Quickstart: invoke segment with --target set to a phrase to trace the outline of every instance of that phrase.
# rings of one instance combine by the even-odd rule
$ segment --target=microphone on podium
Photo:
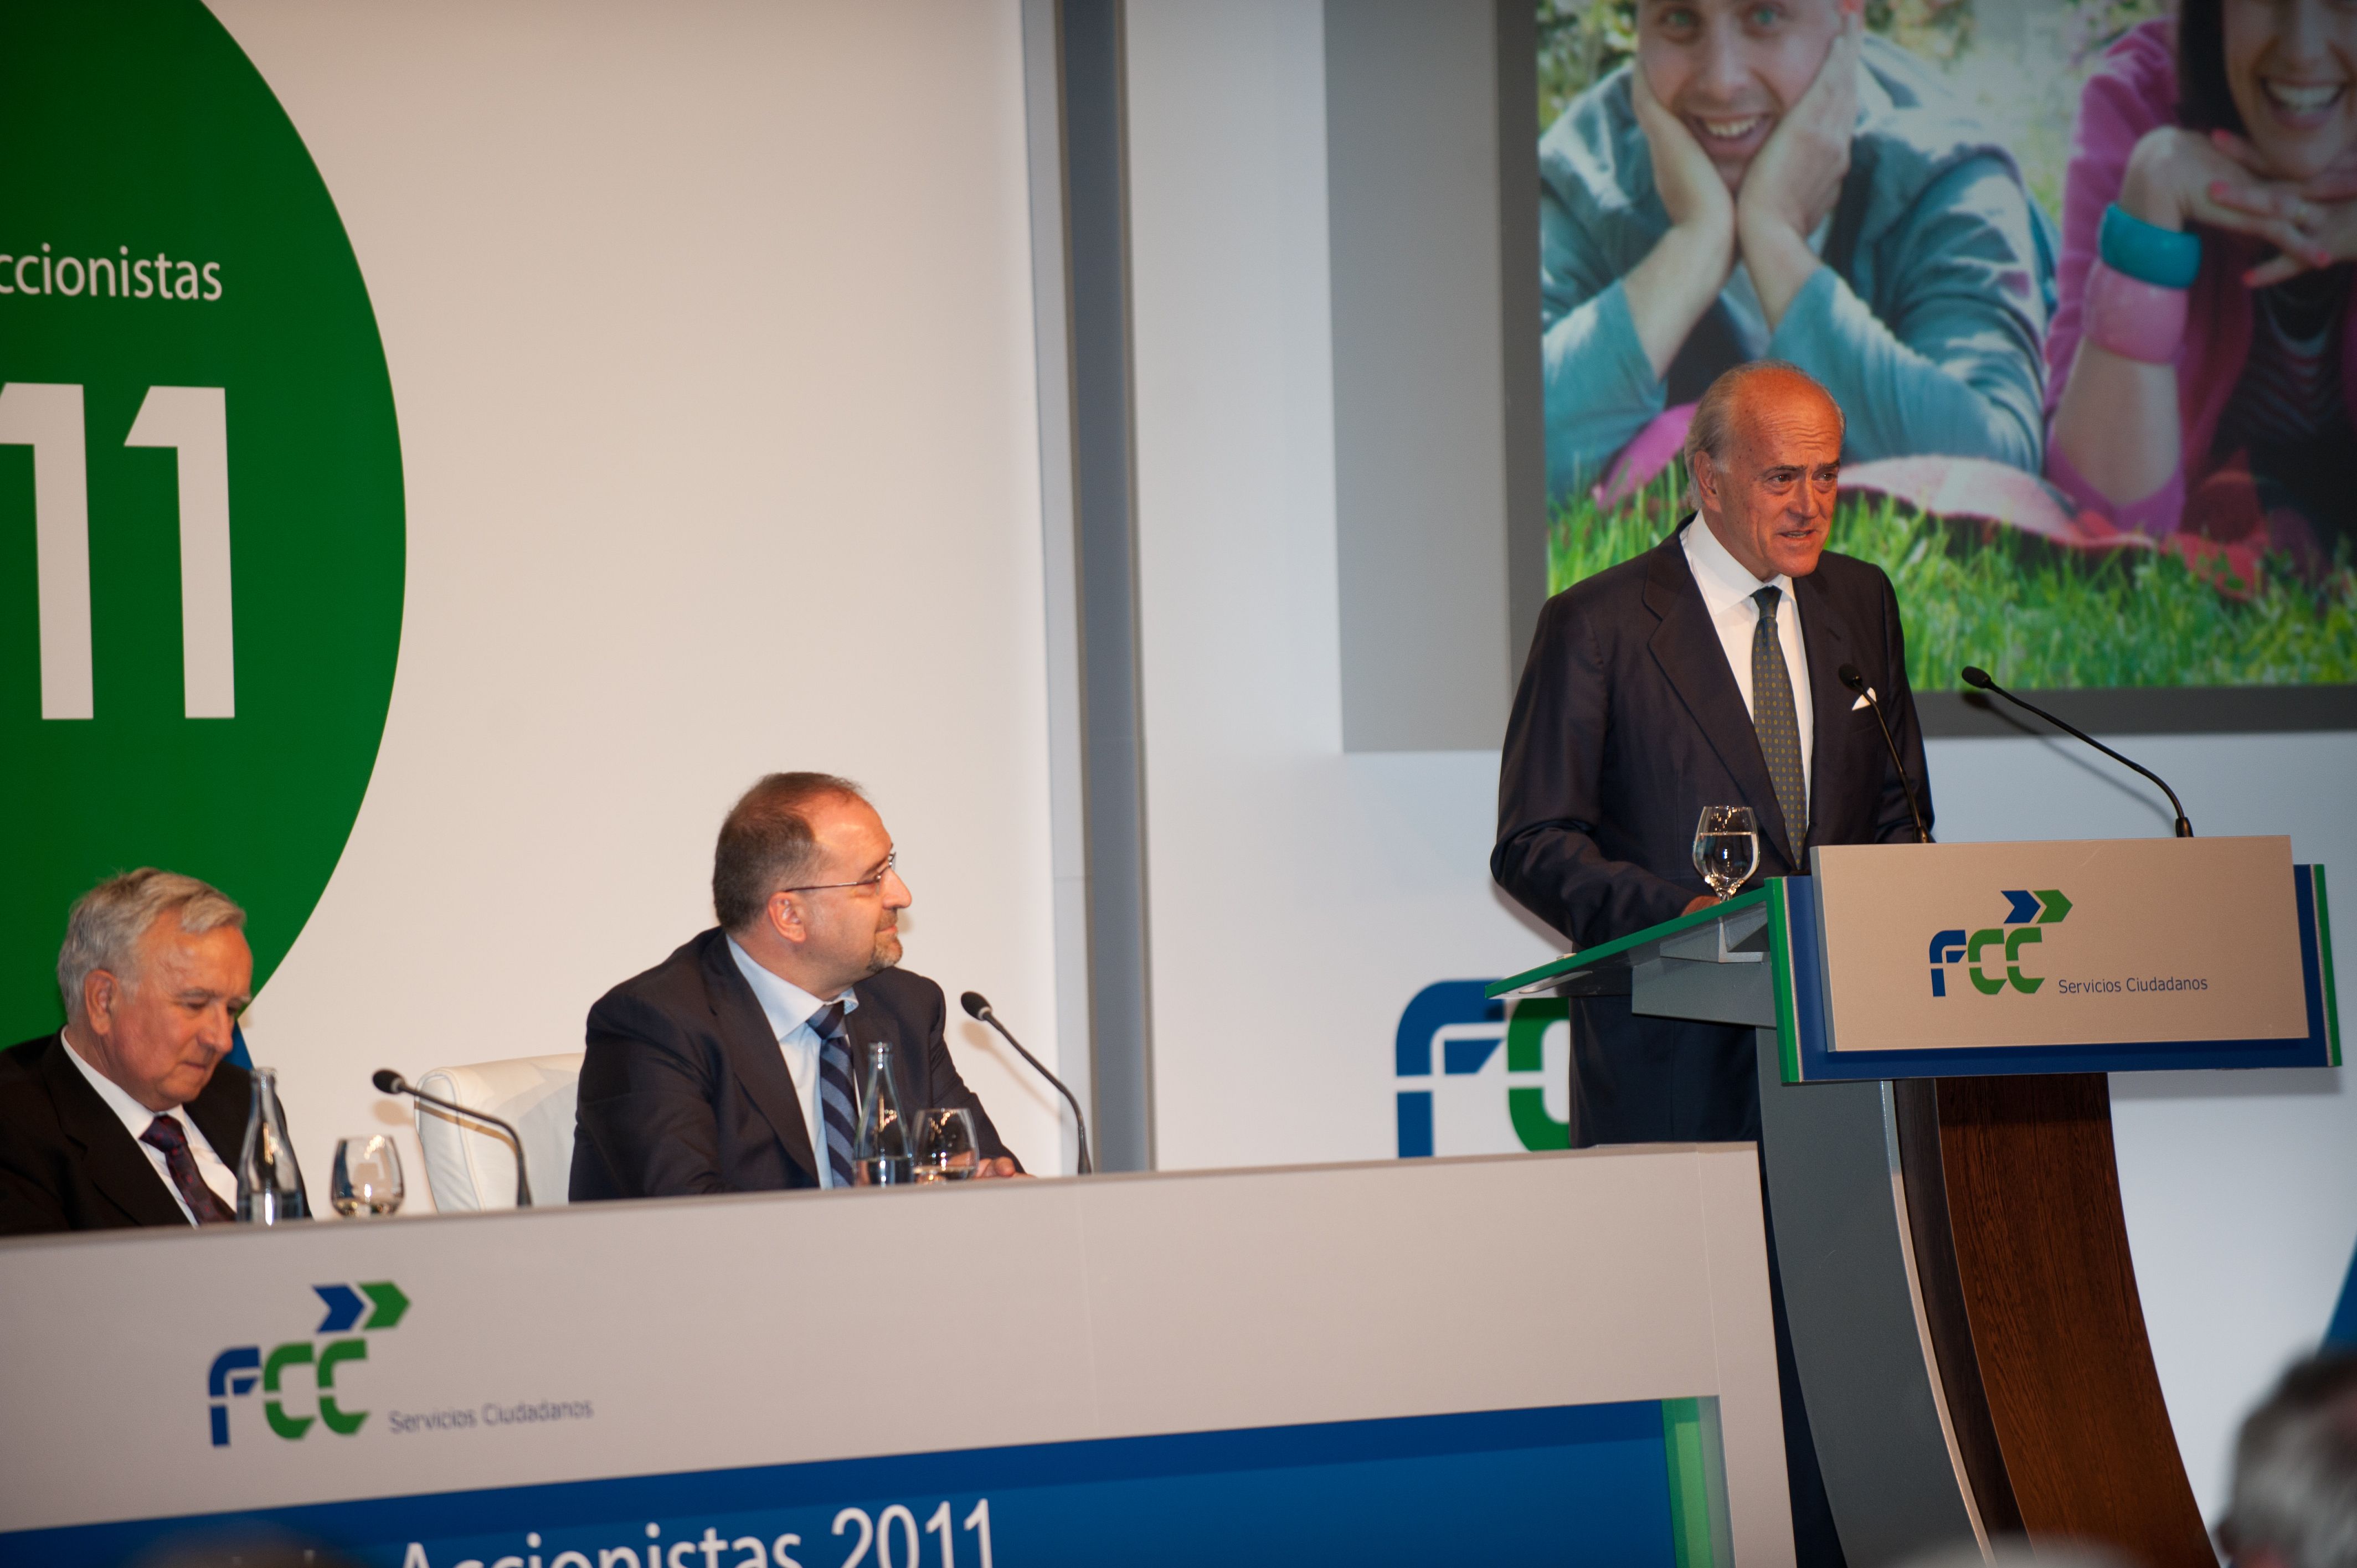
[[[1078,1174],[1085,1176],[1092,1173],[1092,1165],[1083,1115],[1076,1099],[1061,1080],[1021,1045],[997,1018],[986,999],[979,992],[968,991],[962,994],[961,1004],[965,1013],[993,1028],[1041,1076],[1056,1088],[1074,1111],[1078,1141]]]
[[[1898,775],[1921,844],[1932,842],[1917,800],[1916,793],[1874,690],[1867,684],[1862,673],[1855,664],[1845,662],[1836,671],[1837,678],[1845,687],[1861,697],[1874,714]]]
[[[2004,689],[1984,670],[1975,666],[1964,666],[1960,671],[1961,678],[1971,687],[1993,693],[2038,716],[2152,781],[2164,792],[2176,812],[2174,833],[2179,838],[2193,838],[2193,830],[2174,790],[2158,775],[2060,718]]]
[[[523,1147],[516,1128],[501,1118],[437,1097],[406,1082],[399,1074],[390,1069],[380,1069],[372,1075],[371,1083],[381,1092],[390,1095],[404,1094],[462,1117],[493,1126],[504,1133],[515,1148],[517,1177],[516,1206],[521,1208],[533,1207]]]

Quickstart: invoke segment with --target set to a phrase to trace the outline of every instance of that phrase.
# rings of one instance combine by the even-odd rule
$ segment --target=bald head
[[[1822,385],[1798,368],[1781,361],[1756,361],[1727,371],[1712,383],[1698,405],[1684,451],[1695,499],[1703,521],[1734,558],[1761,582],[1813,573],[1829,531],[1846,424],[1842,411]]]

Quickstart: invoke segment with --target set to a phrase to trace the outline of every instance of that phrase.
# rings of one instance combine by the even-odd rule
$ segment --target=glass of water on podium
[[[1707,806],[1703,809],[1695,831],[1692,856],[1695,866],[1722,903],[1752,874],[1758,861],[1758,833],[1753,811],[1746,806]]]

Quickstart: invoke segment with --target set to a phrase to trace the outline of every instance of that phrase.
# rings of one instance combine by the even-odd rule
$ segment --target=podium
[[[2287,838],[1816,847],[1810,877],[1772,880],[1710,908],[1572,954],[1491,986],[1494,997],[1628,995],[1634,1012],[1756,1028],[1766,1195],[1800,1379],[1827,1494],[1848,1559],[1867,1563],[2023,1531],[2113,1542],[2155,1568],[2213,1568],[2216,1560],[2176,1447],[2147,1337],[2122,1212],[2104,1074],[2126,1070],[2339,1065],[2341,1057],[2323,868],[2292,864]]]

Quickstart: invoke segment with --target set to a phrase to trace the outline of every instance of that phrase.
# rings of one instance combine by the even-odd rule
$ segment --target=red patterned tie
[[[231,1222],[235,1217],[231,1209],[199,1176],[184,1131],[176,1118],[158,1114],[142,1136],[142,1142],[164,1153],[170,1178],[199,1225]]]

